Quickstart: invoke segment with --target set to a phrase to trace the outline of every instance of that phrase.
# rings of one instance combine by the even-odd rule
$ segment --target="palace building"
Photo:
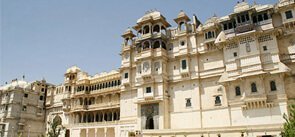
[[[45,82],[45,80],[32,82],[31,83],[21,80],[14,79],[12,82],[0,87],[0,137],[9,137],[28,136],[37,137],[43,135],[45,132],[45,109],[44,105],[45,101],[45,96],[47,91],[47,87],[52,85]]]
[[[49,86],[46,98],[46,121],[58,120],[66,129],[62,135],[74,137],[218,137],[279,137],[284,122],[283,115],[288,113],[288,105],[294,103],[295,95],[295,44],[295,0],[279,0],[277,4],[268,5],[250,4],[244,1],[238,3],[234,8],[232,13],[223,17],[212,16],[205,23],[201,23],[195,14],[191,18],[182,10],[174,20],[175,28],[166,20],[163,14],[157,11],[149,11],[143,17],[139,18],[133,27],[126,30],[122,35],[123,39],[121,54],[122,60],[120,69],[91,76],[76,66],[69,68],[64,75],[64,83],[57,86]]]

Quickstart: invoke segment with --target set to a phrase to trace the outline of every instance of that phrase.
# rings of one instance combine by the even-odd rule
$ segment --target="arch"
[[[150,28],[149,25],[147,25],[143,27],[143,34],[148,34],[150,32]]]
[[[93,122],[94,118],[94,117],[93,113],[89,113],[88,116],[87,122]]]
[[[251,83],[251,91],[253,92],[257,92],[257,88],[256,83]]]
[[[112,121],[112,113],[110,112],[109,111],[107,121]]]
[[[146,129],[154,129],[154,120],[152,116],[148,116],[146,120]]]
[[[212,34],[210,30],[207,34],[208,36],[207,37],[208,39],[212,38]]]
[[[220,105],[221,104],[221,100],[220,96],[216,96],[215,99],[215,105]]]
[[[58,115],[56,115],[53,120],[53,124],[54,123],[58,125],[62,125],[62,120],[60,116]]]
[[[143,50],[151,48],[150,47],[150,42],[149,41],[145,41],[143,44]]]
[[[160,42],[159,41],[155,41],[153,44],[153,49],[160,48]]]
[[[180,22],[179,24],[179,28],[181,31],[186,30],[186,27],[184,22]]]
[[[99,122],[99,117],[100,119],[99,115],[100,117],[99,113],[96,113],[95,118],[95,122]]]
[[[271,81],[270,84],[271,91],[276,91],[277,89],[275,81]]]
[[[166,35],[167,32],[165,27],[162,26],[161,29],[161,33],[165,35]]]
[[[138,44],[136,47],[136,49],[137,53],[141,53],[142,45]]]
[[[137,37],[141,37],[142,33],[142,32],[141,28],[139,31],[138,29],[137,36]]]
[[[160,26],[159,25],[155,25],[153,28],[153,33],[159,33],[160,31]]]
[[[236,86],[235,88],[235,92],[236,96],[240,96],[241,95],[241,91],[239,86]]]
[[[82,105],[83,105],[83,98],[79,98],[79,104]]]
[[[106,112],[104,115],[104,121],[107,121],[107,116],[108,116]]]
[[[162,48],[166,50],[167,49],[166,46],[165,42],[162,41],[161,46]]]

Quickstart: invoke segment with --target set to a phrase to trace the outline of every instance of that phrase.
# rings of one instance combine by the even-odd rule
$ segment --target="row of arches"
[[[119,109],[116,109],[112,110],[104,110],[100,111],[84,112],[78,112],[73,114],[74,123],[86,123],[101,122],[112,121],[116,121],[120,120],[120,113]]]
[[[83,97],[78,98],[73,101],[73,106],[80,105],[84,106],[85,105],[90,105],[103,103],[107,103],[119,101],[120,97],[120,95],[118,94],[107,94],[109,95],[105,95],[94,97],[89,97],[81,98]]]
[[[113,80],[115,81],[111,81],[98,84],[90,85],[91,86],[82,85],[77,87],[77,92],[84,91],[88,91],[99,90],[107,88],[114,87],[121,85],[121,81],[119,80]]]
[[[165,27],[159,24],[156,24],[152,26],[150,25],[145,25],[142,29],[138,30],[137,37],[141,37],[141,35],[150,34],[150,33],[154,34],[161,33],[165,35],[167,34],[167,31]]]
[[[153,41],[147,40],[145,41],[139,45],[137,45],[137,52],[140,53],[140,52],[145,50],[152,49],[162,48],[166,50],[167,49],[166,47],[166,43],[164,41],[160,40]]]

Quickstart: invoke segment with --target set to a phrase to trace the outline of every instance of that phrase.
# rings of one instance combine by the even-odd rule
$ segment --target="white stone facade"
[[[155,137],[194,137],[225,136],[238,137],[242,136],[273,137],[280,136],[283,120],[283,114],[288,113],[287,107],[295,97],[294,87],[295,83],[295,4],[294,0],[281,0],[276,5],[250,5],[245,2],[238,3],[234,8],[234,12],[224,17],[212,17],[202,25],[195,15],[191,20],[182,10],[174,21],[179,25],[173,28],[159,11],[148,12],[142,18],[138,19],[136,25],[132,28],[137,32],[136,36],[129,28],[122,36],[124,40],[121,53],[122,59],[120,70],[91,76],[74,66],[68,69],[65,75],[65,82],[61,85],[48,89],[46,105],[47,109],[47,121],[52,120],[56,117],[61,117],[63,125],[68,129],[62,134],[75,137],[121,137],[132,136]]]
[[[38,137],[45,134],[45,130],[45,106],[44,108],[45,95],[47,88],[50,84],[46,83],[44,80],[40,81],[36,81],[31,83],[26,82],[22,80],[14,80],[10,83],[0,87],[0,117],[1,119],[0,124],[1,128],[0,135],[2,137],[14,137],[23,136]]]

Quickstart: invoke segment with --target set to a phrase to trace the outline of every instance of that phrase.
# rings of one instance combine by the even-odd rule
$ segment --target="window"
[[[181,41],[180,44],[182,46],[184,46],[185,45],[185,41]]]
[[[235,92],[236,96],[241,96],[241,91],[239,86],[236,86],[235,88]]]
[[[8,105],[6,105],[5,108],[6,112],[8,109]]]
[[[191,98],[187,98],[186,101],[186,107],[191,107],[192,106],[191,102]]]
[[[251,92],[253,93],[257,92],[257,88],[256,83],[251,83]]]
[[[125,79],[128,79],[128,73],[125,73],[124,76]]]
[[[271,81],[270,83],[270,87],[271,91],[276,91],[277,89],[275,81]]]
[[[293,18],[293,15],[291,10],[285,12],[286,19],[290,19]]]
[[[187,65],[186,60],[182,60],[182,68],[184,71],[187,67]]]
[[[246,46],[246,50],[247,52],[251,52],[251,48],[249,43],[247,43]]]
[[[227,24],[223,24],[223,28],[224,30],[228,30]]]
[[[216,96],[215,99],[215,106],[220,106],[221,104],[221,100],[220,96]]]
[[[214,31],[210,31],[206,33],[205,34],[205,39],[210,39],[215,37]]]
[[[22,111],[26,111],[27,110],[27,106],[23,106],[23,107]]]
[[[146,93],[151,93],[152,91],[151,92],[151,87],[146,87]]]
[[[234,52],[233,55],[235,57],[237,57],[237,52]]]
[[[26,92],[24,95],[25,98],[28,98],[28,94]]]
[[[39,99],[40,100],[42,101],[44,98],[43,96],[40,96]]]
[[[267,48],[267,46],[263,46],[263,50],[265,51],[269,50]]]
[[[267,13],[264,13],[263,16],[264,16],[264,20],[268,20],[268,18],[269,18]]]

